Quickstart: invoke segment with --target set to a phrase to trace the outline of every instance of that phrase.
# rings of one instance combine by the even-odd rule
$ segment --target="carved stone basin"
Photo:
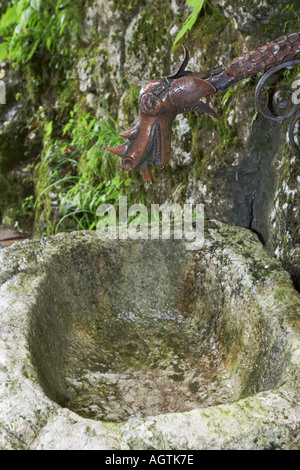
[[[0,287],[1,336],[0,365],[0,448],[93,449],[183,448],[296,448],[299,431],[299,394],[296,383],[299,378],[299,332],[300,296],[293,288],[290,278],[277,261],[267,255],[255,236],[250,231],[210,221],[207,225],[204,248],[197,252],[186,251],[184,241],[100,241],[95,232],[78,232],[15,245],[1,251]]]

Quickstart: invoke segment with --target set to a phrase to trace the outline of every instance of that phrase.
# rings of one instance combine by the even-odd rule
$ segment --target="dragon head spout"
[[[177,114],[187,111],[198,111],[207,112],[216,118],[214,111],[199,100],[203,97],[216,92],[215,87],[200,77],[185,71],[188,61],[188,54],[185,48],[185,54],[182,62],[173,74],[164,79],[159,79],[152,81],[142,88],[139,95],[139,119],[137,125],[129,131],[122,132],[120,136],[128,139],[128,141],[115,147],[104,147],[108,150],[121,157],[121,164],[125,170],[131,170],[141,167],[145,181],[151,181],[151,175],[149,167],[149,161],[162,169],[167,164],[171,156],[172,125]]]
[[[219,92],[224,92],[238,82],[258,73],[274,68],[274,72],[270,70],[266,75],[266,79],[259,83],[264,84],[268,77],[282,68],[290,69],[299,62],[300,46],[300,32],[288,33],[269,44],[234,59],[226,66],[219,66],[204,73],[192,73],[186,70],[189,58],[187,51],[184,47],[184,58],[172,74],[164,79],[155,80],[142,88],[139,98],[139,123],[132,129],[119,135],[129,140],[125,143],[115,147],[105,147],[121,157],[122,165],[127,170],[141,167],[144,173],[145,180],[151,180],[151,175],[148,167],[149,161],[162,168],[169,161],[171,154],[171,132],[174,119],[177,114],[190,111],[204,112],[216,118],[215,112],[206,104],[201,101],[203,97]],[[273,118],[268,114],[266,114],[259,103],[259,95],[262,85],[258,84],[256,100],[258,109],[266,117]],[[296,121],[292,120],[291,132],[294,131]],[[274,120],[282,120],[282,117],[276,116]],[[289,112],[283,118],[290,117]],[[295,143],[292,137],[292,143],[295,149]]]

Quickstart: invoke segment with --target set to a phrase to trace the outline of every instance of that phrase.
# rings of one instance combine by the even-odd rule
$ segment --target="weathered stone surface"
[[[159,2],[141,1],[134,2],[133,6],[129,6],[125,3],[102,0],[97,0],[88,8],[83,31],[83,40],[88,44],[96,37],[101,37],[100,49],[90,52],[99,64],[96,68],[83,71],[79,68],[78,73],[82,91],[86,91],[83,82],[88,83],[93,80],[97,80],[97,93],[101,95],[111,91],[118,101],[124,90],[123,84],[125,80],[131,85],[141,85],[141,82],[169,73],[170,53],[172,42],[172,36],[167,32],[170,26],[184,6],[184,0],[174,0],[168,4],[163,5]],[[90,57],[84,57],[81,62],[90,61]]]
[[[299,261],[292,253],[299,250],[295,235],[282,256],[282,247],[286,234],[291,232],[290,223],[281,211],[282,230],[274,229],[274,215],[276,200],[281,186],[289,183],[282,181],[281,172],[282,163],[285,159],[285,130],[278,124],[270,122],[260,116],[255,117],[254,95],[255,89],[254,80],[252,85],[236,85],[226,100],[222,94],[212,98],[210,104],[218,113],[220,117],[218,124],[203,124],[201,116],[194,117],[192,121],[185,116],[179,116],[174,126],[171,165],[173,172],[171,179],[164,173],[155,175],[155,186],[148,191],[149,197],[157,203],[185,200],[204,203],[207,219],[215,218],[224,222],[249,228],[257,232],[270,251],[277,254],[291,272],[297,285],[299,274]],[[190,11],[181,1],[174,2],[163,12],[146,9],[142,2],[137,2],[134,8],[116,7],[113,3],[99,0],[88,10],[86,31],[91,30],[91,23],[103,37],[100,53],[91,59],[83,58],[78,67],[81,89],[87,93],[88,102],[96,108],[105,93],[109,92],[113,103],[117,105],[121,126],[130,127],[137,119],[136,110],[129,97],[131,87],[140,87],[146,81],[170,72],[179,55],[172,53],[171,46],[178,29],[176,25],[166,34],[162,45],[157,42],[162,35],[167,17],[170,25],[182,10],[187,17]],[[195,72],[227,63],[239,54],[248,52],[280,35],[285,22],[292,27],[293,13],[288,11],[281,13],[285,6],[281,0],[272,3],[272,9],[264,0],[238,3],[216,0],[212,9],[194,27],[191,35],[185,35],[185,41],[190,53],[189,70]],[[121,85],[122,75],[130,87],[125,93]],[[220,11],[227,18],[234,21],[234,28],[220,15]],[[86,64],[85,59],[94,63],[94,67]],[[89,88],[92,79],[96,89]],[[296,207],[292,203],[291,212]],[[80,64],[85,64],[84,71]]]
[[[44,245],[56,253],[56,248],[48,240],[26,245],[35,262],[28,269],[27,252],[1,250],[4,261],[15,254],[18,259],[13,268],[11,262],[0,270],[13,279],[3,286],[8,322],[5,330],[8,336],[3,348],[8,359],[2,370],[3,380],[10,384],[6,389],[13,397],[6,398],[1,413],[5,417],[1,445],[13,447],[52,448],[80,446],[84,435],[87,448],[108,447],[144,447],[183,446],[188,441],[191,447],[266,448],[273,442],[278,448],[297,447],[296,434],[299,419],[298,410],[292,409],[294,387],[289,378],[282,394],[252,389],[256,381],[245,374],[241,378],[233,372],[233,387],[219,386],[201,406],[210,405],[208,409],[129,419],[126,424],[111,425],[79,416],[79,410],[90,417],[93,407],[81,393],[84,386],[89,391],[95,381],[104,378],[89,372],[75,380],[73,375],[59,373],[51,391],[43,381],[43,386],[55,401],[50,400],[41,387],[43,362],[38,376],[32,367],[24,332],[31,331],[31,352],[34,345],[32,323],[26,320],[34,309],[35,299],[63,297],[62,286],[56,285],[50,275],[42,282],[50,256],[44,253]],[[237,85],[228,96],[220,95],[212,98],[210,104],[220,115],[219,123],[213,124],[201,116],[181,116],[174,128],[173,157],[170,168],[155,175],[155,184],[147,190],[147,197],[158,204],[166,201],[204,203],[206,216],[256,231],[271,253],[276,255],[293,277],[296,288],[300,289],[299,174],[299,160],[285,141],[286,126],[272,123],[259,116],[255,120],[254,95],[256,78],[245,84]],[[185,0],[172,1],[162,12],[154,7],[149,14],[152,1],[131,2],[132,8],[120,2],[97,0],[90,5],[82,32],[82,38],[87,47],[86,57],[81,49],[74,75],[79,81],[80,101],[85,96],[88,104],[97,116],[104,99],[108,101],[113,118],[119,116],[122,126],[132,125],[136,117],[132,90],[148,80],[169,73],[180,52],[171,53],[172,42],[189,10],[184,6]],[[213,2],[231,22],[209,8],[183,41],[190,51],[189,70],[197,71],[228,63],[236,56],[251,50],[283,34],[285,26],[290,30],[299,28],[293,13],[281,13],[284,1],[274,1],[271,6],[261,1],[233,2],[217,0]],[[23,100],[17,102],[14,97],[21,88],[14,81],[9,107],[4,108],[0,125],[2,131],[1,160],[9,164],[24,157],[28,113],[20,120],[23,137],[14,130],[22,110]],[[226,293],[234,281],[238,287],[242,279],[228,277],[220,260],[221,272],[225,278],[212,277],[213,286],[218,281]],[[239,397],[239,382],[259,394],[229,405],[231,390],[236,401]],[[68,397],[72,395],[76,414],[61,406]],[[1,175],[2,200],[7,201],[7,176]],[[211,244],[212,258],[204,258],[210,266],[223,251],[215,252],[216,246]],[[99,333],[87,342],[92,358],[98,357],[92,346],[94,338],[100,341]],[[277,361],[277,349],[285,351],[282,336],[278,346],[273,349]],[[94,311],[89,313],[94,330],[101,326],[95,322]],[[75,338],[88,338],[82,330],[76,330]],[[179,383],[188,388],[190,383],[171,379],[173,386]],[[16,146],[14,140],[17,134],[24,139]],[[55,363],[55,356],[47,354],[42,355]],[[288,374],[292,373],[295,362],[293,356]],[[71,341],[68,359],[69,363],[74,346]],[[21,300],[11,302],[15,291]],[[185,14],[179,23],[177,15],[183,10]],[[181,369],[183,364],[175,360],[174,367]],[[57,431],[63,437],[60,445],[56,436]],[[236,306],[245,297],[235,297]],[[187,434],[187,423],[191,423],[193,429]],[[74,438],[75,420],[79,437]],[[277,300],[281,302],[281,292],[277,290]],[[16,338],[20,338],[20,352],[16,344]],[[97,410],[92,417],[102,419]],[[27,294],[21,289],[26,280]],[[116,401],[110,413],[116,414]],[[235,270],[244,269],[237,262]],[[250,250],[257,252],[255,242]],[[214,406],[218,399],[224,405]],[[269,375],[265,382],[272,386]],[[290,410],[286,420],[284,409]],[[267,258],[266,266],[274,262]],[[10,326],[16,324],[18,333]],[[178,379],[182,373],[174,372]],[[36,265],[42,260],[41,269]],[[106,376],[107,383],[113,378]],[[234,237],[231,231],[227,238]]]
[[[281,260],[284,266],[291,274],[295,285],[298,291],[300,290],[300,194],[300,172],[299,155],[295,154],[287,145],[286,149],[278,163],[277,170],[279,176],[277,182],[276,190],[273,201],[271,215],[272,231],[271,229],[270,245],[277,258]]]
[[[293,287],[289,276],[275,259],[269,257],[254,234],[242,228],[227,226],[219,222],[209,222],[206,228],[204,247],[198,253],[186,251],[184,241],[100,241],[95,232],[80,232],[25,242],[0,251],[0,310],[1,314],[0,391],[0,447],[28,449],[175,449],[185,448],[192,449],[294,449],[299,447],[299,327],[300,299]]]
[[[204,203],[207,218],[215,218],[224,222],[249,228],[257,232],[272,254],[276,254],[293,276],[295,284],[299,287],[299,203],[297,199],[299,168],[294,154],[288,148],[285,140],[286,126],[269,122],[255,114],[254,94],[257,77],[243,84],[236,85],[229,94],[212,97],[209,104],[218,112],[219,122],[213,123],[194,113],[178,118],[174,127],[173,156],[169,168],[155,174],[155,184],[144,192],[138,175],[135,181],[137,192],[157,203],[173,200],[182,203],[187,200]],[[181,53],[181,47],[172,50],[174,38],[191,10],[183,0],[174,0],[166,4],[160,1],[136,0],[132,2],[105,0],[96,0],[89,5],[81,30],[81,48],[74,53],[74,70],[67,72],[78,81],[76,99],[80,105],[88,105],[92,115],[102,116],[100,108],[107,106],[108,113],[118,121],[122,130],[131,127],[136,122],[138,90],[146,81],[169,74]],[[229,63],[233,58],[298,28],[299,7],[296,2],[293,7],[280,0],[269,2],[257,0],[234,2],[223,0],[214,0],[211,5],[207,5],[190,32],[183,37],[181,44],[185,44],[191,54],[188,69],[194,72],[214,68],[218,65]],[[27,119],[36,121],[36,111],[41,104],[47,108],[64,108],[67,103],[60,103],[51,90],[39,97],[33,76],[22,77],[26,82],[26,88],[18,75],[10,82],[12,73],[7,71],[5,78],[9,94],[6,105],[1,108],[0,125],[0,164],[9,167],[22,160],[26,152],[33,156],[41,152],[43,145],[39,132],[29,130]],[[17,187],[15,175],[9,178],[0,170],[0,218],[14,226],[16,216],[9,218],[8,206],[12,206],[10,186]],[[34,183],[37,194],[37,185],[28,177],[30,195]],[[24,108],[29,97],[34,111]],[[18,182],[23,182],[24,174],[17,174]],[[289,78],[291,83],[296,72]],[[42,214],[41,221],[48,215]],[[289,81],[288,75],[284,85]]]
[[[212,2],[216,5],[221,6],[225,16],[232,20],[236,28],[244,32],[252,34],[260,30],[263,25],[267,25],[273,22],[278,23],[278,16],[286,5],[286,2],[282,0],[272,0],[272,3],[265,0],[242,0],[237,3],[227,0],[215,0]]]

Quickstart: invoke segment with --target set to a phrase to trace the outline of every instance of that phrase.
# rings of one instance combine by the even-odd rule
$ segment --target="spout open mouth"
[[[108,150],[121,157],[121,165],[127,172],[138,168],[142,169],[145,181],[151,181],[151,174],[148,166],[150,162],[159,167],[163,167],[169,157],[170,153],[168,142],[164,142],[161,125],[158,119],[153,120],[152,116],[149,121],[143,122],[143,126],[137,125],[132,130],[121,133],[120,136],[130,139],[128,141],[120,145],[113,147],[104,147]]]

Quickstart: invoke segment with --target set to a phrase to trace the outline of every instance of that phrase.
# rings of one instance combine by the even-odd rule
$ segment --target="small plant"
[[[57,212],[53,223],[52,232],[74,230],[95,229],[97,222],[96,212],[99,205],[108,203],[116,205],[120,196],[124,194],[131,182],[122,171],[116,169],[117,163],[111,159],[108,151],[104,149],[104,144],[115,145],[120,143],[116,121],[104,114],[102,118],[98,119],[89,113],[80,113],[79,108],[76,104],[70,115],[70,120],[62,131],[61,137],[50,144],[44,155],[43,163],[48,162],[47,166],[49,173],[48,183],[38,195],[35,205],[37,208],[43,199],[51,200],[52,208]],[[46,131],[49,140],[52,132],[52,123],[48,123]]]
[[[187,0],[185,5],[187,5],[194,8],[193,10],[184,23],[182,28],[177,35],[174,42],[173,47],[174,47],[179,40],[185,35],[188,30],[191,30],[197,19],[202,9],[205,2],[205,0]]]
[[[234,94],[234,90],[233,88],[229,88],[224,94],[222,100],[222,105],[225,106],[227,105],[230,100],[231,96]]]
[[[292,25],[295,23],[296,29],[299,23],[299,15],[295,10],[295,4],[293,3],[289,3],[282,9],[281,14],[282,15],[285,13],[291,13],[293,14],[293,18],[292,16],[291,19],[285,21],[283,31],[286,32],[290,24],[292,23]],[[292,27],[291,25],[292,29],[293,29],[293,25]]]
[[[15,1],[9,6],[1,17],[0,22],[0,34],[3,39],[0,45],[0,62],[9,59],[14,67],[18,67],[29,62],[35,53],[39,52],[40,55],[48,57],[51,65],[56,66],[68,58],[68,53],[72,46],[72,40],[77,36],[78,30],[78,8],[76,9],[77,0],[59,0],[56,2],[49,0],[20,0],[19,2]]]
[[[288,4],[282,9],[281,14],[282,14],[287,11],[288,12],[294,12],[294,3],[290,4]]]

